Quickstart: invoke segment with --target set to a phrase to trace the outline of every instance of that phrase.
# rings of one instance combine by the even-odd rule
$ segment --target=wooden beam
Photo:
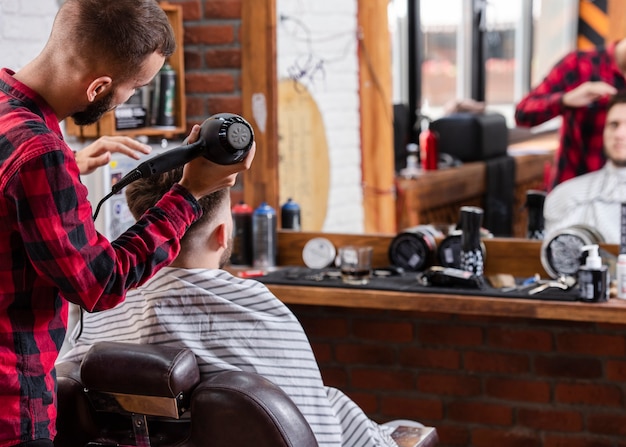
[[[396,232],[395,209],[393,137],[393,125],[391,59],[391,47],[387,14],[388,0],[358,0],[359,50],[359,66],[362,168],[362,177],[365,221],[364,228],[366,233],[385,233],[392,234]]]
[[[243,0],[242,5],[242,26],[241,33],[242,65],[241,70],[242,108],[244,117],[251,123],[254,129],[257,149],[255,159],[251,169],[243,174],[244,200],[254,208],[264,201],[278,210],[279,193],[278,189],[277,96],[276,45],[276,13],[275,0]]]
[[[609,30],[607,40],[609,42],[621,39],[626,37],[626,2],[623,0],[609,0],[608,6]]]

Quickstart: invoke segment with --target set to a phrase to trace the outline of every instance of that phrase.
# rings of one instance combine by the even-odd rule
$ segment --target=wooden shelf
[[[284,303],[291,304],[368,309],[442,313],[468,315],[573,321],[626,324],[626,300],[613,298],[604,303],[565,302],[560,301],[437,293],[420,293],[367,289],[341,288],[267,284],[268,288]],[[484,240],[487,254],[485,261],[485,274],[507,273],[522,277],[530,276],[539,272],[542,278],[549,277],[541,265],[540,256],[541,241],[518,239],[494,238]],[[313,237],[326,237],[336,246],[351,244],[374,246],[373,266],[384,267],[389,263],[387,252],[391,237],[380,235],[356,235],[279,231],[278,236],[279,266],[304,266],[301,254],[305,243]],[[604,250],[616,255],[620,247],[615,245],[601,245]]]
[[[104,135],[121,135],[133,137],[142,136],[167,138],[172,139],[186,133],[186,110],[185,87],[184,52],[183,44],[184,40],[184,35],[181,6],[160,1],[160,6],[165,12],[171,24],[177,43],[177,48],[168,60],[177,75],[176,86],[175,111],[175,126],[166,128],[154,127],[116,130],[115,111],[108,111],[97,123],[86,126],[77,126],[71,118],[65,120],[65,131],[67,135],[85,139],[97,138]]]

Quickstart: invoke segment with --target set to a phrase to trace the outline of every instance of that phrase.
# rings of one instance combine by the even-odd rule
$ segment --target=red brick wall
[[[187,127],[201,123],[213,114],[226,112],[242,115],[242,104],[240,78],[241,72],[241,43],[240,38],[241,16],[241,0],[170,0],[169,3],[182,5],[183,11],[185,80]],[[240,176],[238,182],[231,190],[231,199],[234,204],[244,198]]]
[[[324,307],[291,306],[311,340],[326,383],[341,389],[357,401],[372,418],[380,422],[401,418],[413,419],[437,427],[442,447],[452,446],[495,447],[607,447],[626,446],[626,411],[624,407],[626,386],[626,326],[550,321],[474,317],[389,311],[385,312]]]
[[[183,8],[184,41],[185,55],[185,74],[187,113],[188,126],[201,122],[215,113],[226,112],[241,114],[242,110],[240,81],[241,65],[241,48],[240,37],[241,15],[241,0],[188,0],[180,1],[172,0],[171,4],[180,4]]]

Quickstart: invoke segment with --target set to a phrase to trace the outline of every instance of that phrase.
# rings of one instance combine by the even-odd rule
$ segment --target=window
[[[394,101],[408,104],[410,109],[418,110],[434,119],[443,115],[452,101],[467,98],[485,100],[488,110],[500,112],[505,116],[510,127],[515,126],[513,117],[515,105],[534,85],[541,81],[555,62],[575,47],[578,0],[391,0],[390,21],[394,51]],[[411,59],[419,66],[416,70],[417,93],[412,104],[409,74]],[[419,25],[414,36],[417,40],[416,57],[411,57],[409,44],[411,21],[418,21]],[[481,95],[476,98],[476,84]]]

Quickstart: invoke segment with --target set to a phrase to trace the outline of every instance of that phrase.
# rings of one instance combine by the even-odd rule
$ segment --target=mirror
[[[324,13],[318,4],[312,5],[308,2],[279,0],[261,0],[242,3],[242,88],[243,110],[246,117],[252,117],[261,131],[256,132],[259,149],[253,170],[244,175],[245,199],[250,205],[266,201],[278,209],[288,196],[299,202],[313,195],[320,189],[330,191],[323,194],[328,208],[324,219],[308,219],[320,228],[310,228],[315,231],[335,231],[361,233],[395,233],[398,228],[385,225],[399,221],[396,211],[396,180],[393,173],[393,113],[391,109],[396,93],[391,91],[391,59],[387,13],[388,2],[363,0],[350,2],[354,6],[342,6],[357,22],[340,25],[342,10],[335,9],[332,14]],[[352,78],[352,91],[343,93],[353,95],[355,89],[359,96],[360,112],[346,120],[339,119],[336,112],[330,117],[310,106],[311,97],[316,100],[314,106],[321,107],[316,95],[325,94],[333,66],[342,68],[354,54],[359,54],[358,76]],[[298,139],[301,133],[319,133],[319,122],[308,127],[300,123],[321,120],[325,130],[331,127],[350,127],[362,141],[361,152],[348,147],[354,142],[345,139],[337,143],[319,138],[307,147]],[[299,52],[291,54],[285,63],[281,58],[282,50],[281,35],[286,35]],[[351,180],[352,193],[342,195],[334,186],[350,178],[357,178],[360,170],[363,180],[360,184]],[[327,223],[335,205],[346,219],[340,226]],[[291,103],[286,123],[280,117],[281,103]],[[542,173],[544,161],[538,159],[528,170]],[[362,203],[362,211],[352,211],[350,200]],[[320,51],[318,45],[327,41],[334,42],[332,48]],[[317,23],[305,22],[303,12],[317,17]],[[343,148],[348,152],[344,160],[334,158]],[[513,207],[519,211],[524,201],[520,198]],[[352,44],[346,40],[348,35],[357,36]],[[288,134],[281,130],[282,125],[295,132]],[[281,183],[287,181],[291,184],[286,192]],[[381,34],[372,39],[372,30],[379,30]],[[537,183],[527,183],[526,189],[537,187]],[[303,206],[303,222],[307,222],[307,212]],[[281,144],[289,146],[288,152],[281,151]],[[307,93],[295,100],[294,95]],[[439,189],[433,194],[441,194],[444,190]],[[355,121],[359,130],[355,131]]]

